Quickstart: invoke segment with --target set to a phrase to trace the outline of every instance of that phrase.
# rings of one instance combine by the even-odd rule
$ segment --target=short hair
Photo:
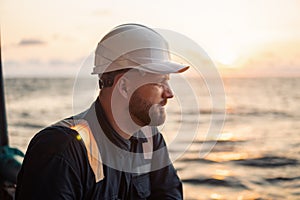
[[[99,76],[99,88],[101,89],[107,87],[112,87],[114,83],[115,79],[116,76],[120,74],[123,74],[129,71],[130,69],[131,68],[128,68],[124,69],[108,72],[101,74],[97,75]]]

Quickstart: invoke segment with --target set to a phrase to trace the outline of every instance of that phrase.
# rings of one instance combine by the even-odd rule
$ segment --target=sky
[[[181,33],[194,41],[204,49],[216,65],[222,76],[252,77],[269,76],[300,76],[300,0],[179,0],[165,0],[161,1],[155,0],[85,0],[54,0],[50,1],[32,0],[0,0],[0,14],[2,57],[4,76],[10,77],[21,76],[75,76],[85,59],[93,52],[100,39],[115,26],[125,23],[140,23],[153,28],[167,29]]]

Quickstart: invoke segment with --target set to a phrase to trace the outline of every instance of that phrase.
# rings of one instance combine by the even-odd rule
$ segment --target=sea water
[[[300,79],[294,78],[223,78],[226,99],[225,110],[226,114],[225,121],[212,122],[211,116],[216,113],[223,114],[221,107],[215,109],[210,100],[211,94],[203,81],[191,86],[194,90],[189,90],[175,81],[174,90],[185,98],[175,95],[174,99],[169,101],[167,109],[168,115],[166,123],[160,128],[168,144],[171,157],[184,186],[184,199],[300,199],[300,89]],[[10,145],[16,147],[25,152],[31,138],[44,127],[62,119],[77,113],[76,102],[86,101],[86,105],[91,104],[98,92],[95,86],[83,88],[80,92],[75,79],[67,78],[10,78],[5,80],[6,106]],[[221,127],[220,131],[213,133],[208,132],[210,126],[216,126]],[[92,96],[87,97],[90,92]]]

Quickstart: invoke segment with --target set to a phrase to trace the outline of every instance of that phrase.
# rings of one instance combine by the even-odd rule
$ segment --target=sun
[[[235,62],[237,59],[237,54],[236,54],[233,52],[224,52],[224,53],[218,56],[217,61],[221,64],[227,67],[234,67]]]
[[[222,43],[221,45],[220,43],[213,53],[213,56],[215,60],[221,67],[228,68],[238,68],[237,61],[239,57],[239,56],[236,50],[229,44]]]

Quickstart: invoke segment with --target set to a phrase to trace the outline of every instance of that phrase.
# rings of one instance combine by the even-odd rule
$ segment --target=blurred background
[[[172,83],[175,90],[187,97],[187,105],[183,113],[176,98],[168,105],[168,120],[162,131],[170,147],[171,156],[184,149],[184,154],[177,158],[174,164],[184,183],[184,195],[186,199],[300,199],[300,113],[300,78],[300,0],[264,0],[189,1],[179,1],[175,0],[155,1],[134,0],[126,1],[106,1],[100,0],[76,1],[1,0],[0,8],[2,55],[10,145],[18,148],[25,152],[33,135],[47,125],[74,114],[74,89],[77,75],[86,59],[93,51],[101,38],[114,27],[123,23],[140,23],[153,28],[167,29],[181,33],[196,42],[205,50],[216,66],[224,85],[226,101],[226,117],[221,131],[217,133],[218,137],[206,137],[212,113],[220,111],[212,109],[210,92],[202,79],[197,79],[190,74],[185,77],[195,90],[193,94],[185,94],[186,89],[180,85],[179,78],[175,76]],[[206,157],[200,158],[199,153],[205,144],[216,144]],[[179,129],[178,124],[189,124],[182,129],[179,137],[175,133]],[[188,98],[191,96],[197,96],[198,106]],[[91,94],[96,93],[94,84],[90,89]],[[180,142],[171,143],[177,137]],[[192,129],[187,127],[197,127],[196,131]],[[90,93],[85,88],[83,92]]]

